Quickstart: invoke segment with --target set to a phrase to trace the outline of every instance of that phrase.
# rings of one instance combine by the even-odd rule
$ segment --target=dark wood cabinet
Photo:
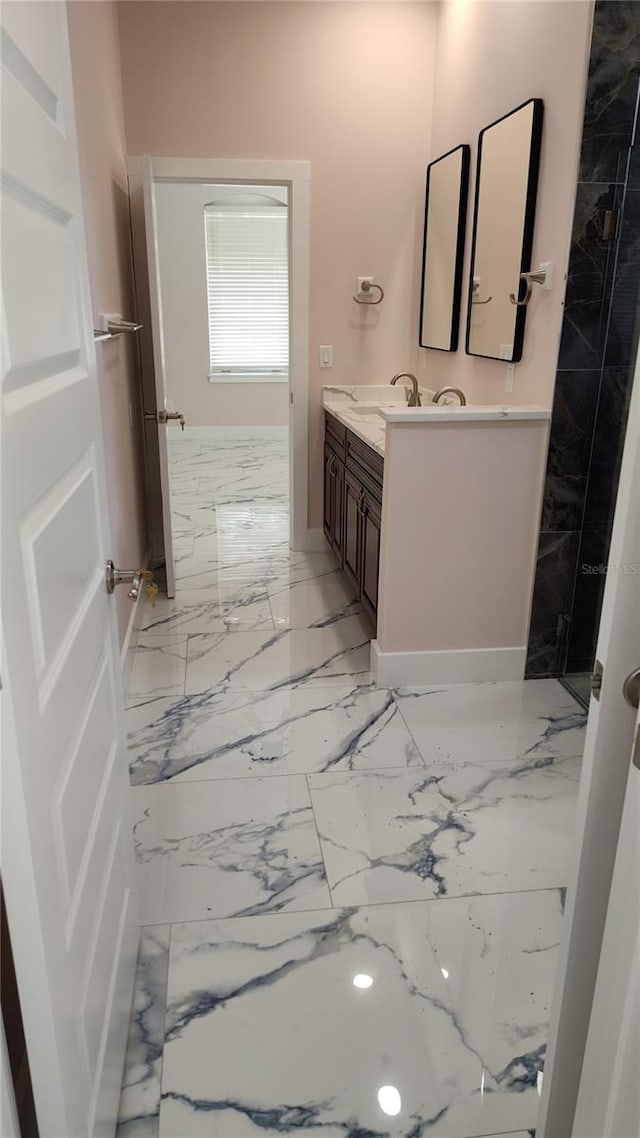
[[[335,451],[325,444],[324,451],[324,513],[323,526],[326,537],[338,557],[342,560],[344,533],[344,462]]]
[[[349,472],[345,469],[344,486],[344,549],[343,568],[348,581],[358,598],[360,593],[361,565],[361,530],[360,497],[362,488]]]
[[[377,613],[383,471],[383,459],[370,447],[327,413],[325,417],[324,475],[324,533],[338,558],[355,597],[360,600],[366,613],[375,625]]]
[[[378,586],[380,550],[381,508],[375,498],[364,490],[361,511],[362,520],[361,524],[362,528],[361,545],[362,550],[361,589],[361,601],[365,610],[374,622],[377,618]]]

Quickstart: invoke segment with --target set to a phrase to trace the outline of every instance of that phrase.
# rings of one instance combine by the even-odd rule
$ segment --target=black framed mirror
[[[534,97],[482,130],[479,136],[467,319],[466,352],[471,355],[516,362],[522,358],[527,305],[521,302],[522,292],[521,274],[530,269],[543,119],[543,101]]]
[[[470,147],[465,144],[456,147],[432,162],[427,166],[419,337],[420,346],[445,351],[456,351],[458,343],[470,156]]]

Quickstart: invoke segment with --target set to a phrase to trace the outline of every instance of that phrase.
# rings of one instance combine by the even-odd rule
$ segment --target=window
[[[210,364],[210,379],[241,378],[288,379],[289,314],[288,281],[287,206],[248,207],[209,205],[205,207],[206,260]]]

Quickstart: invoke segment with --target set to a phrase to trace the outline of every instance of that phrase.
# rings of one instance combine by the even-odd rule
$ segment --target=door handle
[[[179,412],[168,412],[164,410],[158,410],[158,412],[146,413],[144,415],[145,420],[149,420],[157,422],[159,424],[165,424],[170,420],[176,420],[180,422],[181,430],[184,431],[185,427],[185,419],[183,414]]]
[[[623,695],[627,703],[633,708],[638,709],[640,702],[640,667],[630,672],[624,681],[623,686]]]
[[[154,608],[159,587],[153,582],[153,573],[148,570],[139,569],[130,571],[124,571],[117,568],[112,560],[107,560],[105,568],[105,581],[107,592],[112,594],[118,584],[130,584],[130,588],[127,594],[128,598],[134,601],[138,599],[141,587],[145,587]]]

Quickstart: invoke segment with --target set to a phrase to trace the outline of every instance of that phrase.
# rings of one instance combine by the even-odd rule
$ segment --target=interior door
[[[166,418],[181,420],[181,414],[168,406],[167,400],[161,284],[160,280],[156,199],[151,157],[146,156],[130,161],[129,178],[137,308],[138,317],[143,325],[141,336],[141,355],[145,420],[147,479],[149,493],[152,560],[161,558],[165,561],[167,596],[175,597],[175,575],[168,447],[168,430],[179,429],[177,423],[169,427]]]
[[[640,357],[636,363],[598,639],[596,669],[602,673],[598,698],[591,697],[578,806],[575,870],[568,892],[565,925],[544,1076],[540,1118],[536,1133],[542,1138],[636,1138],[640,1132],[640,1104],[637,1074],[640,1049],[640,972],[638,931],[640,924],[640,771],[632,764],[640,762],[637,712],[625,697],[625,680],[640,664],[640,512],[637,505],[640,482]]]
[[[114,1133],[138,941],[121,678],[114,607],[105,587],[105,561],[110,556],[97,376],[83,226],[65,4],[45,0],[39,3],[3,2],[1,13],[2,105],[2,297],[4,313],[1,418],[2,468],[2,817],[2,874],[41,1138],[107,1138]]]
[[[636,734],[632,755],[605,931],[573,1130],[574,1138],[638,1138],[640,1134],[640,1081],[638,1077],[640,1049],[640,713],[636,721]]]

